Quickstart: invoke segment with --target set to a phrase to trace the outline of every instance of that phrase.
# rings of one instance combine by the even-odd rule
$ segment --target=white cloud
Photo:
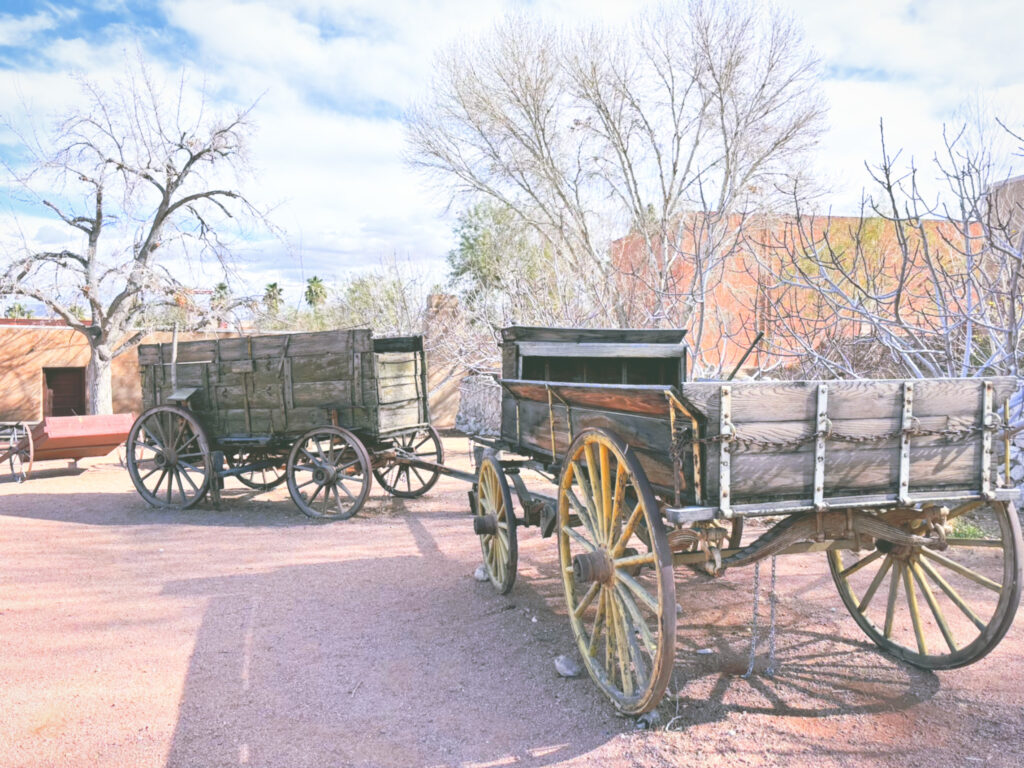
[[[42,11],[30,16],[18,17],[8,14],[0,14],[0,46],[22,46],[37,33],[54,28],[58,21],[55,14],[46,11]]]

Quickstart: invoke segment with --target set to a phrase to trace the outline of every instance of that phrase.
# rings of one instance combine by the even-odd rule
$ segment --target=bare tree
[[[846,221],[816,217],[799,209],[793,218],[773,228],[768,247],[760,248],[761,264],[773,276],[764,293],[770,300],[773,351],[802,375],[888,375],[926,377],[1020,374],[1024,323],[1024,191],[1019,180],[1006,180],[1007,169],[991,155],[992,141],[975,141],[966,126],[945,133],[942,151],[934,156],[925,173],[886,146],[883,130],[880,162],[869,169],[878,192],[865,200],[861,216]],[[938,178],[941,189],[926,193],[921,176]],[[995,124],[999,131],[1024,146],[1018,135]]]
[[[37,249],[25,237],[19,251],[8,257],[0,275],[0,293],[37,301],[86,338],[92,351],[87,372],[89,412],[108,413],[112,410],[111,360],[138,345],[162,307],[175,308],[175,298],[191,292],[181,277],[196,263],[211,263],[226,270],[230,261],[228,238],[245,222],[265,223],[265,219],[236,187],[239,172],[244,170],[252,106],[228,115],[213,114],[203,96],[191,97],[184,73],[172,89],[160,85],[143,65],[128,65],[124,78],[106,89],[87,80],[80,83],[85,106],[70,111],[47,134],[19,134],[32,159],[26,170],[6,168],[27,199],[69,227],[69,246],[55,250]],[[85,312],[75,312],[77,303],[85,304]]]
[[[700,324],[708,310],[704,300],[737,242],[735,217],[765,206],[816,139],[823,110],[816,82],[816,62],[808,52],[795,25],[785,16],[743,3],[695,2],[667,5],[642,17],[630,31],[596,29],[563,33],[542,22],[512,16],[475,44],[452,47],[438,58],[430,100],[409,114],[408,135],[412,163],[449,183],[453,193],[494,200],[520,218],[544,240],[558,278],[572,285],[585,323],[633,325]]]

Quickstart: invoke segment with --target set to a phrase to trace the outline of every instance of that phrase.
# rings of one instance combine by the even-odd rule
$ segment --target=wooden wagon
[[[132,414],[97,415],[45,417],[41,422],[34,424],[17,423],[0,425],[0,463],[7,462],[13,479],[19,483],[28,478],[36,461],[63,459],[76,462],[84,458],[106,456],[125,441],[133,421]]]
[[[484,441],[471,501],[488,575],[498,592],[507,593],[515,581],[518,527],[535,525],[556,538],[569,619],[585,665],[595,682],[623,713],[642,714],[658,705],[673,669],[677,615],[676,568],[716,574],[775,555],[824,551],[840,597],[864,632],[881,647],[913,665],[936,669],[962,666],[981,658],[999,642],[1013,621],[1021,590],[1021,533],[1013,503],[1019,491],[1006,486],[1008,445],[1000,410],[1017,383],[1011,378],[893,381],[688,382],[684,331],[588,331],[515,327],[503,331],[501,439]],[[529,491],[519,474],[523,468],[538,471],[558,485],[553,498]],[[744,537],[743,520],[757,516],[767,518],[765,533]],[[521,515],[512,510],[512,488],[520,500]],[[690,593],[678,596],[685,612]]]
[[[429,419],[425,357],[421,336],[374,338],[370,330],[356,330],[250,336],[191,342],[141,345],[138,352],[144,407],[128,438],[128,469],[136,489],[147,502],[157,507],[186,508],[219,491],[225,478],[234,477],[251,488],[265,490],[286,482],[295,505],[310,517],[344,519],[356,514],[369,494],[372,474],[393,495],[414,497],[427,491],[437,480],[438,472],[400,462],[399,457],[416,458],[435,466],[444,462],[441,442]]]

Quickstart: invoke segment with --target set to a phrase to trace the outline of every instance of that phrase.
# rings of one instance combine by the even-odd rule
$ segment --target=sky
[[[483,33],[509,11],[543,15],[563,24],[590,21],[624,24],[646,4],[640,0],[79,0],[58,3],[0,0],[0,114],[20,124],[43,124],[76,97],[75,74],[102,82],[123,67],[126,55],[138,50],[155,68],[172,74],[182,65],[226,105],[258,102],[251,158],[254,172],[246,192],[270,207],[285,239],[259,244],[243,255],[236,290],[257,292],[271,280],[286,286],[286,299],[297,300],[303,280],[316,274],[332,285],[394,256],[440,278],[446,253],[455,246],[454,217],[446,195],[405,165],[402,114],[427,93],[433,57],[443,45]],[[780,0],[802,24],[807,39],[822,60],[829,126],[813,162],[830,191],[826,203],[839,213],[852,213],[868,180],[863,163],[877,159],[879,119],[885,119],[887,142],[925,164],[939,144],[943,123],[955,123],[964,103],[980,101],[1015,125],[1024,125],[1024,57],[1017,55],[1024,14],[1021,0],[859,0]],[[0,234],[18,229],[34,242],[53,242],[62,236],[50,218],[5,199],[0,189]],[[0,157],[9,161],[17,157],[13,136],[0,128]]]

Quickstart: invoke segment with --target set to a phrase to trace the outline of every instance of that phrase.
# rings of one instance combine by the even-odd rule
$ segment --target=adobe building
[[[17,319],[0,319],[0,422],[39,422],[46,416],[86,415],[88,406],[85,374],[90,355],[87,341],[81,334],[65,326],[59,320]],[[139,414],[142,404],[136,350],[130,350],[114,359],[112,367],[113,412]],[[181,340],[215,338],[217,332],[181,335]],[[147,342],[170,341],[170,333],[158,333],[145,338]]]
[[[37,423],[47,416],[83,415],[88,412],[86,381],[85,375],[90,355],[87,341],[81,334],[65,326],[58,320],[0,318],[0,423],[28,422]],[[452,427],[458,405],[458,384],[461,376],[454,376],[450,366],[429,359],[430,405],[433,424],[439,428]],[[114,359],[112,365],[113,413],[141,413],[142,403],[137,353],[133,348]],[[179,334],[179,341],[209,339],[226,336],[237,336],[237,331],[211,331]],[[171,342],[171,332],[152,333],[144,339],[144,343]],[[441,307],[433,307],[433,317]]]

